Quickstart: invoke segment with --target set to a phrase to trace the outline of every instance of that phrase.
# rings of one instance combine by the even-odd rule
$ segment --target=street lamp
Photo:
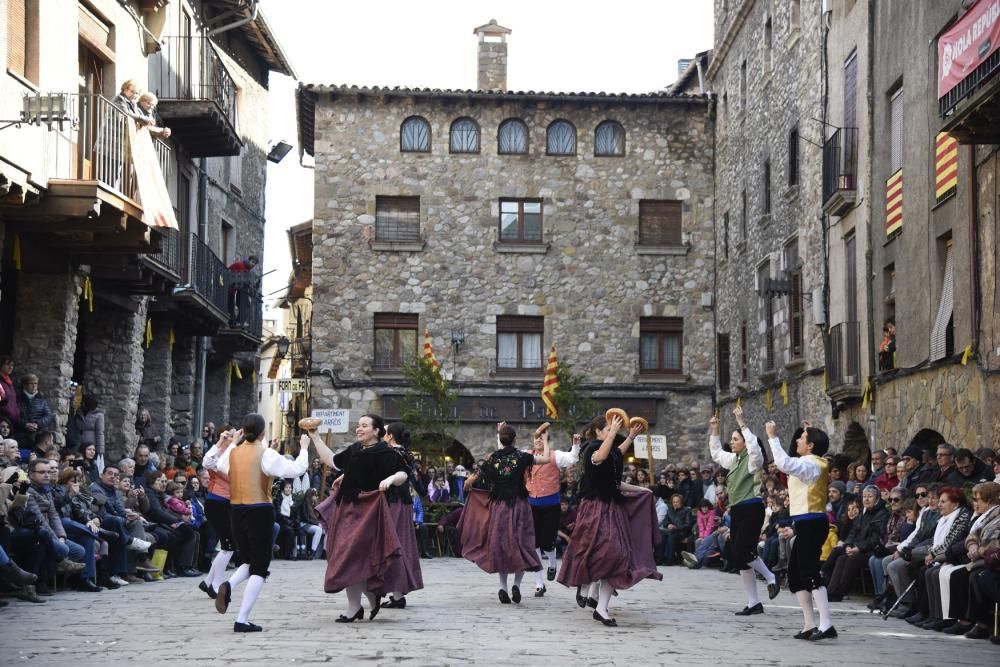
[[[276,342],[278,354],[283,357],[287,354],[289,349],[290,343],[289,339],[285,336],[281,336]]]

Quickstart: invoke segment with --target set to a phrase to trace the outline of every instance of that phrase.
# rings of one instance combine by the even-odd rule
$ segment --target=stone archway
[[[410,449],[424,467],[431,465],[437,468],[442,467],[450,463],[463,466],[469,470],[475,462],[473,455],[460,441],[453,439],[447,440],[443,443],[437,438],[417,436],[413,439]]]
[[[932,429],[925,428],[920,430],[914,435],[909,444],[911,446],[918,446],[933,457],[934,452],[939,444],[947,441],[939,432]]]

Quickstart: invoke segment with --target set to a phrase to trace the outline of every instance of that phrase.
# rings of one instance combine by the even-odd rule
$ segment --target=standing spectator
[[[15,424],[17,431],[14,436],[21,445],[22,450],[28,449],[31,444],[31,439],[41,432],[54,431],[56,425],[55,418],[44,395],[39,390],[39,376],[28,373],[21,378],[21,390],[16,397],[20,414],[20,422]],[[27,458],[26,452],[22,451],[22,458]]]
[[[105,437],[105,413],[99,406],[97,396],[87,392],[83,397],[79,408],[73,416],[76,427],[81,454],[87,445],[95,445],[95,450],[96,471],[97,475],[104,468]]]
[[[161,437],[152,421],[149,410],[142,407],[139,411],[136,423],[136,432],[139,437],[139,444],[145,445],[150,451],[155,450],[161,441]]]
[[[8,355],[1,355],[0,360],[0,419],[6,419],[10,425],[16,425],[20,420],[20,412],[17,398],[17,394],[11,374],[14,368],[14,359]],[[10,433],[2,434],[5,439]]]
[[[311,461],[309,470],[310,488],[318,491],[321,489],[323,468],[320,459],[316,458]]]
[[[443,477],[439,476],[434,481],[428,497],[429,501],[439,503],[448,502],[450,499],[450,494],[448,486]]]
[[[895,368],[896,336],[896,327],[893,318],[886,318],[883,328],[883,336],[879,348],[878,357],[879,371],[885,371]]]

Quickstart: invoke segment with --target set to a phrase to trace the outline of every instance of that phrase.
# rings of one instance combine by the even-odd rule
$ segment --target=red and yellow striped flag
[[[939,133],[936,138],[935,161],[936,166],[935,179],[935,189],[936,199],[941,199],[957,187],[958,141],[946,133]]]
[[[541,398],[546,407],[546,415],[553,419],[558,419],[558,410],[554,398],[555,393],[559,385],[557,373],[558,366],[556,350],[555,344],[553,344],[550,351],[545,372],[541,394]]]
[[[429,330],[425,328],[424,337],[424,344],[423,355],[425,360],[429,363],[437,377],[439,382],[443,382],[443,381],[440,371],[440,365],[435,356],[433,350]]]
[[[887,236],[900,229],[903,223],[903,174],[901,169],[892,176],[886,181],[886,217],[885,230]]]

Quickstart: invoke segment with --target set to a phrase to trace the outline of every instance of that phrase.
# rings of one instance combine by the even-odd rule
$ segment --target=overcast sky
[[[467,89],[476,88],[476,39],[472,29],[493,19],[513,31],[508,37],[508,89],[514,90],[635,93],[659,90],[675,80],[678,60],[712,48],[712,0],[619,0],[601,5],[565,0],[507,0],[498,3],[481,0],[425,0],[421,2],[393,0],[262,0],[263,11],[300,80],[306,83],[344,84]],[[267,190],[265,272],[274,269],[265,279],[265,295],[286,285],[290,267],[286,229],[313,217],[313,171],[299,167],[293,95],[297,82],[283,76],[271,74],[270,135],[273,141],[283,139],[297,146],[280,165],[269,164]],[[270,305],[278,294],[266,298]]]

